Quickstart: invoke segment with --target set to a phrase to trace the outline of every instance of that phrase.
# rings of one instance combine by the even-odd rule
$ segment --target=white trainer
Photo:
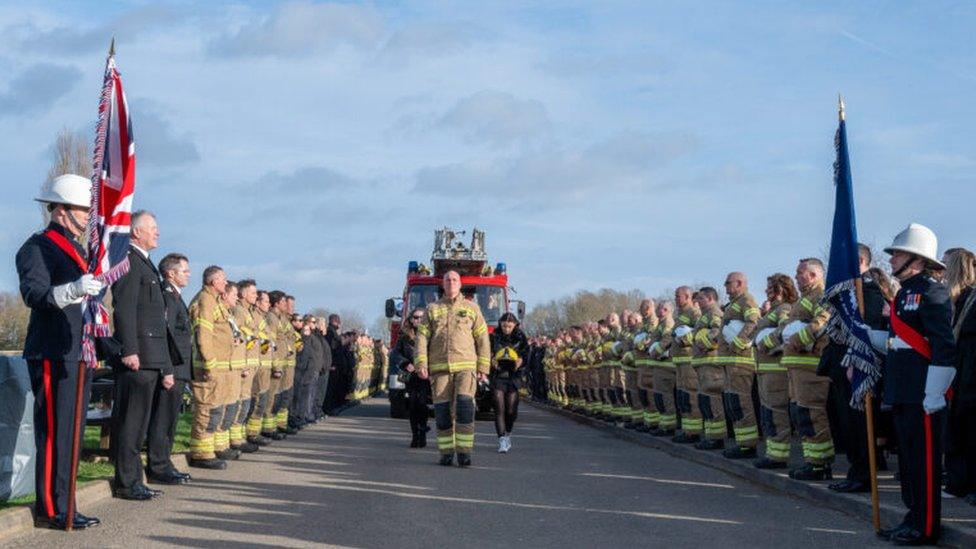
[[[511,450],[513,446],[512,444],[511,435],[507,435],[505,436],[506,444],[506,453]]]
[[[506,442],[507,437],[503,435],[503,436],[498,437],[498,453],[507,453],[508,449]]]

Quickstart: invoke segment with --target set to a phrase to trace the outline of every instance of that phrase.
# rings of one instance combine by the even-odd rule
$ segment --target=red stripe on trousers
[[[932,508],[934,493],[933,482],[932,436],[931,417],[929,414],[924,412],[924,421],[926,461],[926,502],[925,537],[931,537],[933,529],[933,508]]]
[[[44,481],[45,507],[49,517],[55,516],[53,497],[52,482],[53,452],[53,438],[56,434],[54,431],[54,420],[53,397],[51,383],[51,364],[49,359],[43,359],[43,379],[44,393],[47,415],[47,429],[45,445],[45,462]]]

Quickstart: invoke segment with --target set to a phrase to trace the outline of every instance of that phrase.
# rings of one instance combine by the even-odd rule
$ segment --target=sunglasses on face
[[[420,315],[417,315],[410,317],[415,320],[421,320],[423,317]]]

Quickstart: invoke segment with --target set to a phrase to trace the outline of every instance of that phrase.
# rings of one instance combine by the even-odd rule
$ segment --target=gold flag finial
[[[838,106],[839,120],[844,122],[845,118],[845,106],[843,98],[841,94],[838,94]]]
[[[115,51],[115,37],[113,36],[110,44],[110,48],[108,53],[108,57],[114,57]]]

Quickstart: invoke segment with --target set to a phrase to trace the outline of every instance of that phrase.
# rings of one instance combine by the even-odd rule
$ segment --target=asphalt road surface
[[[103,526],[72,534],[39,530],[8,541],[7,547],[96,546],[138,547],[153,546],[216,547],[309,546],[388,547],[660,547],[665,546],[786,547],[889,546],[875,539],[869,523],[755,486],[738,478],[627,442],[553,414],[523,405],[513,438],[513,452],[499,455],[491,422],[478,422],[473,468],[439,467],[435,449],[410,450],[407,421],[388,418],[386,400],[373,399],[235,463],[225,472],[190,470],[196,479],[191,485],[167,488],[164,497],[152,502],[107,501],[83,512],[101,517]]]

